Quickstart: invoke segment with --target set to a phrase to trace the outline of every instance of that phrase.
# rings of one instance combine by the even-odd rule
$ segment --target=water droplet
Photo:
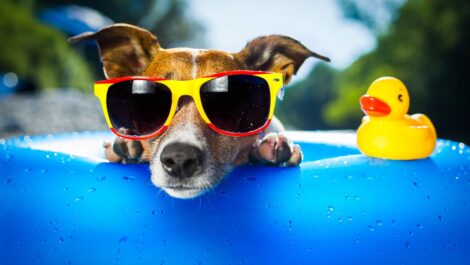
[[[122,236],[119,240],[119,242],[120,244],[126,242],[128,238],[126,237],[128,236]]]
[[[12,182],[12,179],[10,178],[8,178],[3,181],[5,182],[3,183],[8,184]]]
[[[96,190],[96,188],[90,188],[86,191],[89,193],[95,192]]]
[[[64,241],[63,237],[60,237],[58,241],[59,243],[63,243]]]
[[[64,191],[68,191],[69,189],[69,187],[64,187]]]
[[[292,231],[292,220],[289,220],[289,230]]]
[[[68,208],[72,205],[69,204],[65,204],[65,207]]]
[[[77,203],[78,202],[84,199],[84,196],[79,196],[74,199]]]
[[[354,219],[350,216],[347,217],[348,221],[352,221]]]
[[[415,226],[419,229],[422,229],[424,227],[420,224],[418,224]]]
[[[45,169],[41,169],[40,172],[41,173],[43,174],[49,172]]]
[[[370,231],[372,232],[375,231],[375,227],[371,225],[368,225],[369,232]]]
[[[343,222],[343,220],[340,216],[340,218],[338,218],[338,222],[341,223]]]
[[[451,148],[452,151],[455,151],[457,148],[457,146],[453,145]]]
[[[106,179],[106,176],[99,176],[95,179],[98,181],[102,181]]]
[[[31,168],[26,168],[25,167],[24,172],[27,173],[31,172]]]
[[[345,179],[352,180],[353,178],[353,176],[349,175],[345,177],[347,178]]]
[[[442,219],[444,218],[440,215],[438,215],[439,222],[440,221],[444,220]]]
[[[411,242],[407,241],[404,243],[406,248],[410,248],[410,243]]]
[[[354,199],[356,200],[360,200],[360,197],[359,196],[355,196]]]
[[[152,213],[153,215],[157,215],[158,213],[158,211],[157,210],[153,210]]]
[[[332,206],[328,206],[328,211],[330,212],[332,212],[336,209]]]
[[[123,176],[123,179],[128,182],[129,182],[135,179],[135,177],[133,176]]]
[[[465,148],[465,144],[462,142],[458,144],[458,145],[460,149],[464,149]]]
[[[377,227],[378,226],[382,226],[382,221],[379,219],[380,220],[376,220]]]
[[[50,157],[50,155],[48,154],[44,156],[46,157],[44,158],[49,159]]]

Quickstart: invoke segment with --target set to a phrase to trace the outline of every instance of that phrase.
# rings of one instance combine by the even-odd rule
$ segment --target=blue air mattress
[[[306,159],[298,168],[284,168],[257,166],[244,166],[233,171],[219,187],[195,199],[181,200],[172,198],[151,185],[148,165],[125,165],[109,163],[103,159],[102,141],[114,139],[111,134],[100,132],[79,133],[0,140],[0,264],[269,264],[470,264],[470,150],[465,144],[439,139],[435,152],[430,158],[416,161],[391,161],[368,158],[356,150],[354,133],[330,132],[289,132],[290,137],[302,146]]]

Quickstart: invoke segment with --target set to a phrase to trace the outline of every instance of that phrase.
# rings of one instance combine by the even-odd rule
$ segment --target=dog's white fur
[[[205,169],[201,175],[192,177],[197,182],[193,185],[200,188],[185,190],[176,190],[166,187],[166,177],[162,177],[167,175],[160,160],[156,159],[151,165],[152,176],[151,179],[154,185],[160,187],[173,197],[180,198],[191,198],[201,194],[208,190],[207,183],[203,183],[203,179],[206,179],[213,175],[212,161],[206,159],[203,166]],[[208,145],[204,138],[200,128],[196,124],[189,122],[177,126],[171,129],[171,133],[160,143],[155,157],[160,157],[164,148],[169,144],[177,142],[189,144],[203,150],[208,150]],[[192,110],[190,117],[192,118],[194,115],[198,115],[196,110]]]

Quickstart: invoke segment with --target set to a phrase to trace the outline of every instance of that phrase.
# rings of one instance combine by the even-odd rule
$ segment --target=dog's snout
[[[173,143],[167,145],[163,150],[161,154],[160,159],[163,169],[170,175],[174,177],[187,178],[197,174],[202,171],[204,153],[201,149],[195,146],[189,144],[181,143]]]

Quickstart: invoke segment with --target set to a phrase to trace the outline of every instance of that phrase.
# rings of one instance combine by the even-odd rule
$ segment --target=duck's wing
[[[437,138],[437,136],[435,128],[433,124],[429,118],[426,115],[418,113],[418,114],[411,115],[411,118],[417,121],[421,124],[428,126],[431,130],[434,137],[435,138]]]

